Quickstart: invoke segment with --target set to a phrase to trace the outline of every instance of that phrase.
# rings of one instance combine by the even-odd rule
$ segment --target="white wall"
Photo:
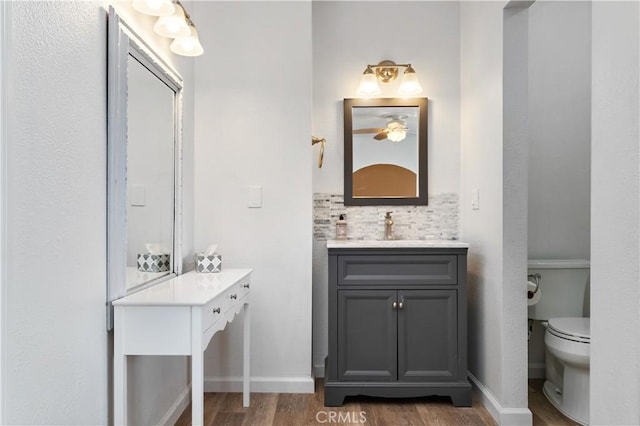
[[[6,199],[6,138],[5,134],[6,130],[6,125],[5,123],[7,114],[6,95],[7,82],[6,79],[6,68],[7,59],[6,52],[8,29],[6,22],[6,2],[0,3],[0,423],[4,423],[5,389],[4,383],[5,359],[4,352],[5,342],[5,328],[6,326],[4,313],[6,308],[6,298],[5,294],[6,284],[6,215],[5,211]]]
[[[591,359],[590,408],[591,424],[600,425],[640,424],[640,319],[638,314],[640,306],[639,232],[640,222],[640,180],[639,176],[640,146],[640,95],[639,91],[640,79],[640,5],[636,2],[594,2],[592,16],[592,148],[591,207],[591,331],[592,336]]]
[[[105,267],[106,97],[105,13],[97,3],[38,3],[16,2],[9,5],[8,85],[7,156],[12,159],[7,164],[7,241],[5,335],[5,360],[8,367],[4,379],[6,424],[106,423],[107,418],[107,337],[105,317]]]
[[[11,161],[7,163],[7,222],[6,294],[4,357],[8,367],[3,378],[4,422],[8,424],[106,424],[109,418],[110,338],[106,331],[105,291],[106,285],[106,44],[107,32],[105,2],[8,2],[8,35],[7,94],[6,152]],[[137,398],[129,417],[139,423],[154,423],[160,420],[186,386],[186,362],[183,358],[157,363],[132,360],[132,402],[139,394],[149,398],[143,402]],[[185,244],[191,252],[193,213],[192,200],[185,194]],[[185,121],[185,156],[192,152],[192,123]],[[190,85],[192,72],[188,63],[176,61],[175,65]],[[192,172],[187,168],[185,183],[192,182]],[[138,373],[148,367],[145,378]]]
[[[215,241],[223,259],[223,268],[252,267],[252,391],[312,392],[314,384],[311,375],[311,259],[312,203],[310,146],[311,111],[311,2],[202,2],[197,4],[194,13],[205,54],[196,61],[196,97],[195,206],[196,249],[202,250]],[[241,363],[241,321],[236,321],[215,338],[205,354],[205,389],[240,389]],[[262,208],[247,208],[247,186],[262,185]]]
[[[507,205],[506,200],[518,200],[518,193],[514,190],[525,175],[519,176],[512,168],[520,166],[521,154],[517,145],[503,145],[503,138],[510,135],[519,141],[521,129],[503,121],[503,23],[505,2],[464,2],[461,6],[461,136],[462,152],[461,175],[461,239],[470,243],[468,267],[469,275],[469,369],[482,392],[483,402],[494,416],[503,424],[531,424],[531,415],[527,408],[525,371],[526,359],[526,347],[523,341],[526,330],[526,318],[524,314],[524,289],[509,279],[524,261],[524,241],[511,237],[517,236],[518,206]],[[480,210],[471,210],[471,195],[474,190],[480,190]],[[505,24],[504,29],[514,30],[522,20],[512,12],[509,17],[516,19]],[[513,86],[504,89],[515,91],[505,98],[505,102],[513,102],[513,94],[522,89],[516,80]],[[507,158],[517,158],[514,164],[506,164]],[[509,186],[503,179],[516,178]],[[507,52],[517,46],[506,44]],[[526,209],[522,213],[526,217]]]
[[[529,118],[531,139],[529,147],[528,252],[531,259],[551,258],[590,259],[590,197],[591,43],[591,2],[561,1],[553,2],[537,1],[530,7],[529,88],[530,109]]]
[[[389,59],[397,63],[412,63],[424,91],[420,96],[429,98],[428,123],[428,164],[429,194],[458,193],[460,177],[460,101],[459,6],[457,2],[397,2],[315,1],[313,7],[313,134],[327,139],[323,167],[319,170],[316,165],[319,147],[315,146],[311,158],[307,157],[307,165],[313,169],[313,192],[343,193],[343,98],[358,97],[356,90],[366,65]],[[313,241],[314,365],[322,375],[327,348],[327,257],[325,241]],[[380,83],[382,92],[378,97],[396,97],[400,79],[390,83]],[[392,10],[394,22],[399,23],[400,27],[390,32],[386,25],[377,28],[378,23],[386,22]]]

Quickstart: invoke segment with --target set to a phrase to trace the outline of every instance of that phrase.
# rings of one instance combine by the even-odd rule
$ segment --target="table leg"
[[[192,355],[191,356],[192,388],[192,426],[203,425],[204,420],[203,417],[203,401],[204,397],[203,382],[204,378],[203,363],[203,352],[200,341],[198,340],[197,345],[193,345]]]
[[[123,351],[120,335],[123,331],[117,306],[115,310],[114,333],[114,368],[113,372],[114,376],[113,388],[114,392],[114,424],[118,426],[127,424],[127,358]]]
[[[243,407],[249,407],[250,403],[250,307],[249,303],[245,303],[244,306],[243,333]]]

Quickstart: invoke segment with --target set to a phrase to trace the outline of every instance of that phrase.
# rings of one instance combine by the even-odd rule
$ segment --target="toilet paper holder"
[[[528,291],[527,293],[527,297],[528,299],[532,299],[537,292],[538,292],[540,283],[541,276],[538,272],[534,274],[529,274],[528,277],[529,280],[533,278],[535,282],[535,289],[532,291]]]

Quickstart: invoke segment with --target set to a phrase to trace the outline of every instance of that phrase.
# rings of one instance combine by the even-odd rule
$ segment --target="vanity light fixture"
[[[134,0],[132,5],[134,9],[141,13],[153,16],[165,16],[170,15],[174,13],[175,8],[174,4],[172,0]]]
[[[389,60],[384,60],[376,65],[368,65],[363,73],[359,86],[357,90],[357,94],[365,97],[369,97],[382,93],[377,81],[385,83],[395,80],[398,75],[400,66],[405,68],[403,75],[401,84],[397,92],[403,96],[413,96],[422,92],[422,88],[418,81],[415,69],[409,64],[398,64]]]
[[[153,28],[158,35],[169,38],[184,37],[190,35],[190,28],[186,21],[185,12],[181,5],[176,5],[174,13],[170,15],[159,17]]]
[[[179,0],[134,0],[133,5],[134,9],[145,14],[159,17],[153,28],[156,33],[161,36],[174,39],[169,48],[173,53],[184,56],[199,56],[203,54],[204,50],[199,40],[194,24],[185,8]]]
[[[184,56],[199,56],[203,54],[203,48],[199,41],[196,30],[194,26],[190,25],[189,27],[190,31],[187,36],[175,38],[175,39],[170,46],[170,50],[175,53]]]

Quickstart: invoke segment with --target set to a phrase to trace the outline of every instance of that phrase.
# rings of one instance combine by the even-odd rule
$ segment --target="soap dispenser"
[[[394,238],[392,228],[394,222],[393,221],[391,215],[392,212],[386,212],[385,219],[384,224],[385,222],[385,230],[384,239],[387,240],[393,240]]]
[[[336,239],[339,240],[346,240],[347,238],[347,226],[346,215],[344,214],[340,214],[339,219],[336,224]]]

